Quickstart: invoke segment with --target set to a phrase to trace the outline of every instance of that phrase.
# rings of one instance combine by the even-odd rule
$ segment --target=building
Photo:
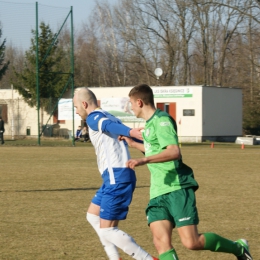
[[[24,101],[23,97],[19,94],[17,90],[7,89],[0,89],[0,114],[5,122],[5,136],[10,136],[13,138],[28,136],[38,136],[38,118],[37,111],[36,107],[31,107]],[[49,116],[46,112],[41,113],[46,121]],[[53,117],[51,120],[53,124]]]
[[[214,141],[235,141],[238,136],[242,136],[242,90],[237,88],[226,88],[203,86],[171,86],[167,87],[161,86],[159,87],[152,87],[154,93],[155,103],[156,107],[168,112],[177,122],[179,138],[181,142],[202,142],[207,140]],[[3,118],[5,122],[5,135],[14,137],[25,136],[38,136],[38,117],[36,107],[31,108],[23,99],[16,90],[8,89],[0,89],[0,114]],[[136,118],[133,114],[129,105],[128,94],[132,87],[101,87],[99,88],[89,88],[96,94],[100,106],[121,119],[124,123],[130,127],[142,127],[145,123],[144,121]],[[62,100],[60,100],[58,107],[58,113],[51,117],[46,112],[42,113],[44,125],[48,120],[48,124],[44,132],[44,136],[56,137],[71,137],[73,129],[73,116],[74,118],[74,132],[80,124],[83,127],[84,123],[79,116],[72,112],[73,105],[69,90]]]
[[[202,142],[207,140],[214,141],[227,141],[234,142],[238,136],[242,136],[242,90],[237,88],[227,88],[204,86],[171,86],[167,87],[161,86],[159,87],[152,87],[154,93],[155,103],[156,107],[168,112],[177,122],[178,130],[178,134],[181,142]],[[131,127],[140,127],[144,125],[144,121],[136,119],[131,112],[128,102],[128,94],[132,87],[101,87],[99,88],[90,88],[96,95],[99,101],[100,106],[104,109],[119,117],[127,125]],[[84,123],[75,114],[75,129]],[[64,127],[71,129],[71,116],[70,120],[66,120]],[[72,107],[72,101],[67,99],[69,106]],[[59,119],[64,120],[64,118],[60,118],[60,110],[59,112]],[[68,115],[73,115],[70,111]]]

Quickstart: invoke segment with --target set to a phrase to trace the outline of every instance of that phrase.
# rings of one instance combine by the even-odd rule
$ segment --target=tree
[[[8,68],[10,62],[9,61],[5,62],[4,63],[5,57],[5,49],[6,39],[4,39],[4,40],[0,45],[0,82],[2,78],[5,74]],[[0,39],[2,35],[2,30],[0,27]]]
[[[39,87],[40,107],[49,113],[49,108],[54,103],[56,103],[59,96],[66,83],[68,76],[63,74],[65,72],[69,73],[69,71],[64,71],[65,65],[61,62],[66,54],[62,47],[60,47],[58,40],[55,40],[55,36],[52,32],[49,26],[42,22],[40,25],[40,33],[38,38],[39,68]],[[34,37],[31,40],[31,46],[29,50],[25,52],[25,57],[24,68],[20,71],[16,71],[17,80],[14,84],[14,88],[22,95],[27,103],[32,107],[36,106],[37,97],[36,84],[36,48],[35,31],[31,30]]]
[[[100,57],[103,53],[102,52],[102,48],[100,48],[100,44],[95,34],[96,32],[96,23],[93,23],[89,26],[85,26],[78,36],[75,42],[75,85],[79,87],[85,86],[90,87],[98,86],[102,86],[106,85],[104,81],[100,79],[104,77],[100,68],[103,63],[100,61]]]
[[[0,82],[0,89],[11,89],[12,81],[13,83],[16,79],[15,70],[20,71],[22,70],[24,62],[24,52],[20,49],[16,48],[11,45],[7,45],[5,51],[5,57],[10,63],[8,68],[6,72],[5,71],[5,75]]]
[[[124,85],[133,85],[139,82],[146,82],[150,85],[152,77],[154,77],[153,72],[156,65],[155,51],[156,47],[151,39],[148,31],[142,29],[142,25],[144,20],[140,18],[140,11],[138,3],[134,1],[121,1],[119,6],[115,8],[116,18],[118,22],[114,24],[116,24],[119,37],[122,39],[121,52],[123,54],[121,57],[122,63],[124,70]]]

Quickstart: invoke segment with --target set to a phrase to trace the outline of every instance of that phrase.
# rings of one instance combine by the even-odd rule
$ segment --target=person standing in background
[[[0,133],[1,145],[5,144],[4,143],[4,134],[5,130],[4,125],[4,121],[0,115]]]

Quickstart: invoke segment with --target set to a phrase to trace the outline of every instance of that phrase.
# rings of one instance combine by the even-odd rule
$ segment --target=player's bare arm
[[[126,164],[127,167],[133,169],[137,166],[145,165],[147,163],[146,158],[145,156],[144,158],[132,159],[128,160]]]
[[[130,136],[137,139],[142,140],[143,140],[142,135],[141,129],[142,131],[143,129],[143,127],[139,128],[134,128],[130,130]]]
[[[134,159],[130,159],[126,164],[129,168],[133,169],[137,166],[140,166],[149,163],[157,163],[170,161],[175,160],[177,160],[181,158],[181,154],[180,149],[178,145],[169,145],[165,150],[158,154],[142,158]]]

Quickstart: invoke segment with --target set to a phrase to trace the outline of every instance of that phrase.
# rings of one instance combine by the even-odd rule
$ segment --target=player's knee
[[[92,226],[98,226],[99,228],[100,222],[100,217],[98,216],[87,212],[86,215],[86,219],[91,225]]]
[[[200,245],[199,245],[198,241],[191,240],[185,239],[187,240],[182,240],[182,244],[185,245],[183,246],[190,250],[198,250],[200,249]]]
[[[161,252],[162,249],[161,248],[159,241],[157,239],[153,239],[153,243],[157,251],[157,252]]]
[[[92,215],[87,212],[86,215],[86,219],[90,224],[93,219],[93,217],[91,216]]]
[[[115,233],[117,229],[115,227],[111,227],[109,228],[100,228],[100,233],[99,233],[101,240],[106,240],[111,242],[113,241],[115,236],[118,236]]]
[[[132,247],[135,242],[131,236],[121,230],[120,231],[117,227],[114,227],[110,228],[101,228],[100,231],[100,237],[102,240],[106,240],[112,243],[121,249],[126,253],[130,255],[134,252],[133,251]]]
[[[156,249],[160,254],[169,250],[172,248],[171,241],[171,240],[165,237],[163,238],[154,236],[153,238],[153,242]]]

